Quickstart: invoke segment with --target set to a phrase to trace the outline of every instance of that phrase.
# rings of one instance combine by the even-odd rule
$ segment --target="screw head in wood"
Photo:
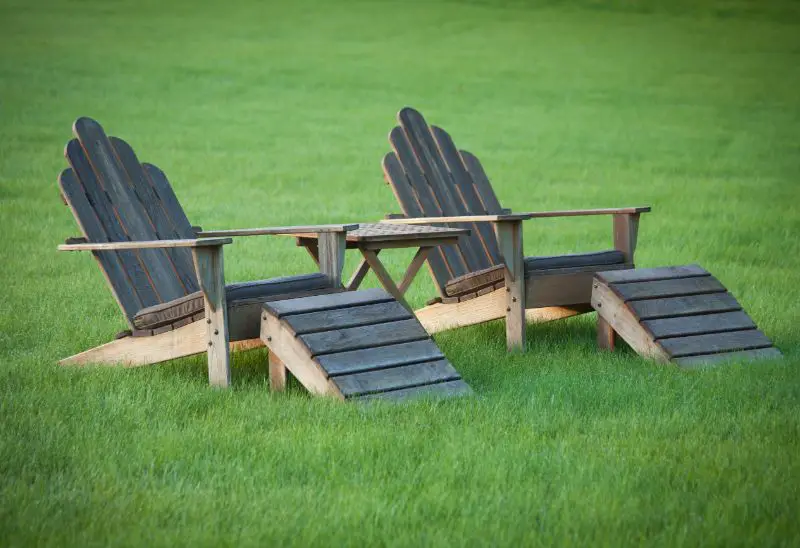
[[[206,321],[207,324],[211,324],[211,321],[209,317]]]
[[[517,298],[516,297],[512,297],[512,302],[517,302]]]
[[[602,303],[599,302],[595,305],[599,308],[602,307]]]
[[[506,312],[510,312],[511,310],[510,306],[509,308],[508,306],[506,309]]]
[[[267,336],[267,341],[272,341],[272,337],[271,336]]]
[[[208,341],[208,346],[212,346],[213,344],[213,342],[212,341]]]
[[[214,335],[218,335],[219,333],[218,329],[215,329],[214,331]]]

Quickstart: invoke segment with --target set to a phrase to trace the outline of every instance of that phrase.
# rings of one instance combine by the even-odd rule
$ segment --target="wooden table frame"
[[[371,268],[382,286],[404,306],[413,313],[413,310],[403,297],[433,248],[440,245],[456,245],[459,236],[470,234],[468,229],[413,225],[389,225],[381,223],[361,224],[359,229],[346,233],[346,249],[358,249],[362,256],[358,266],[344,287],[349,291],[356,291]],[[399,284],[395,282],[378,256],[383,249],[410,248],[419,247],[406,270]],[[305,247],[316,263],[320,264],[318,238],[316,234],[297,234],[297,245]]]

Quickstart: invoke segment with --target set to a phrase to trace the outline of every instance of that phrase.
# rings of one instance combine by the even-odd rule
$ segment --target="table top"
[[[424,225],[410,225],[379,223],[365,223],[359,225],[358,229],[346,232],[346,242],[363,243],[388,242],[397,243],[407,243],[411,245],[419,245],[426,244],[431,245],[432,241],[448,240],[446,243],[453,243],[460,235],[470,235],[470,229],[453,228]],[[301,239],[318,239],[318,234],[309,233],[295,235]]]

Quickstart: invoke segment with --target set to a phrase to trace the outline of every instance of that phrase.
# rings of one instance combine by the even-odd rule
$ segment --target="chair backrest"
[[[383,158],[383,168],[386,179],[392,188],[406,217],[425,217],[494,214],[502,214],[502,208],[478,159],[466,151],[459,151],[448,133],[435,126],[429,127],[422,115],[416,110],[406,107],[398,113],[399,126],[390,131],[389,140],[393,150]],[[441,295],[448,280],[472,272],[501,264],[497,238],[491,225],[486,222],[452,225],[471,229],[471,234],[460,238],[458,245],[440,247],[428,255],[428,261]]]
[[[64,154],[72,167],[60,173],[59,182],[65,202],[70,206],[84,236],[90,243],[195,238],[194,232],[164,173],[154,165],[140,163],[131,147],[120,139],[107,137],[101,125],[88,117],[77,119],[73,126],[74,139],[67,144]],[[172,248],[113,252],[95,252],[96,257],[120,306],[131,326],[135,314],[143,308],[168,301],[197,291],[199,287],[190,251],[185,248]]]

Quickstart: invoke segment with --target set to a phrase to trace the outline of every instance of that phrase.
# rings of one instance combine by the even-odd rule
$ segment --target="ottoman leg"
[[[286,384],[287,369],[283,362],[280,360],[274,352],[269,351],[269,374],[270,390],[274,392],[281,392],[285,390]]]
[[[597,317],[597,343],[599,348],[602,349],[612,351],[615,349],[616,337],[616,333],[608,322],[598,314]]]

